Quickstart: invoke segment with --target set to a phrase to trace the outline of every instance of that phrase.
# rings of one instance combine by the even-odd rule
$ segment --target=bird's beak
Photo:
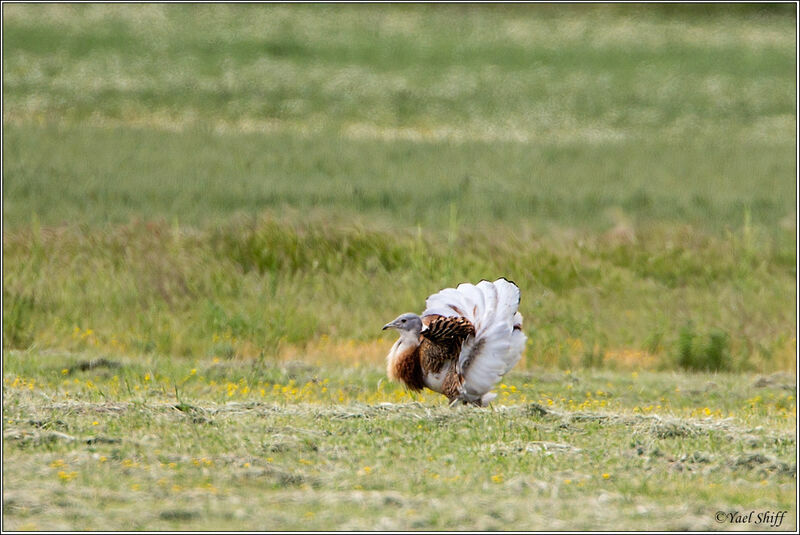
[[[388,323],[382,327],[382,330],[386,330],[391,328],[395,328],[395,326],[394,322],[389,322],[391,323]]]

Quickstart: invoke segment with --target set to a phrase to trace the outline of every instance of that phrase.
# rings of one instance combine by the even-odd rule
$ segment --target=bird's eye
[[[406,319],[404,319],[400,322],[405,323],[406,321]]]

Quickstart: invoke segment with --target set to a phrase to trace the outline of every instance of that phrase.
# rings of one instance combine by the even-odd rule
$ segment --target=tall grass
[[[4,347],[58,347],[81,350],[204,356],[278,357],[283,347],[328,338],[368,341],[380,336],[379,327],[402,311],[420,311],[428,294],[463,281],[505,276],[516,281],[524,291],[521,307],[530,341],[527,364],[578,366],[586,351],[598,352],[599,364],[614,365],[616,355],[627,350],[639,355],[626,365],[670,365],[684,343],[683,326],[690,319],[701,330],[719,329],[739,367],[765,369],[791,366],[794,347],[791,295],[795,274],[790,252],[766,245],[749,261],[741,252],[737,239],[698,234],[682,235],[671,229],[654,227],[639,232],[636,243],[621,242],[614,233],[598,236],[588,233],[555,239],[531,233],[521,238],[498,227],[488,231],[436,236],[412,231],[380,230],[318,222],[289,224],[270,218],[243,217],[207,230],[185,228],[163,221],[137,222],[100,229],[70,225],[4,233]]]

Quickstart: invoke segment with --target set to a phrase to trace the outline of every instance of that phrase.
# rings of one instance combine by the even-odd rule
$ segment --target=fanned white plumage
[[[483,280],[477,285],[466,283],[460,284],[456,289],[448,288],[430,296],[426,301],[426,308],[422,315],[460,316],[470,320],[477,333],[464,341],[456,366],[458,372],[463,374],[462,398],[471,402],[480,400],[482,405],[486,405],[497,395],[489,391],[520,359],[525,346],[526,338],[520,328],[514,329],[515,325],[521,327],[522,317],[518,310],[520,292],[518,287],[505,279],[499,279],[493,282]]]

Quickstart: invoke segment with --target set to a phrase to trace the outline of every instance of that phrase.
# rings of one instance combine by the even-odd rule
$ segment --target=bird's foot
[[[462,390],[458,395],[450,399],[449,407],[453,407],[457,405],[466,405],[473,404],[471,405],[481,406],[481,398],[473,399],[467,395],[465,391]]]

